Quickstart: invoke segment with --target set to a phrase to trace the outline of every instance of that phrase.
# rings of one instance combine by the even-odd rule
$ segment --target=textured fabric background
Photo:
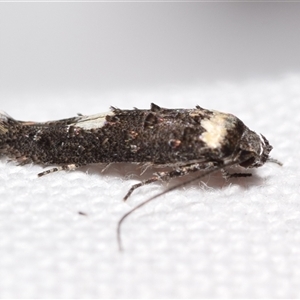
[[[5,104],[5,110],[17,119],[42,121],[73,116],[77,113],[90,114],[107,111],[110,104],[122,108],[148,108],[151,102],[170,108],[190,108],[198,104],[203,107],[232,113],[238,116],[251,129],[264,134],[273,146],[272,156],[283,162],[283,167],[270,163],[254,171],[252,178],[234,179],[226,183],[218,173],[186,187],[170,192],[144,207],[127,219],[122,229],[125,252],[119,253],[117,248],[116,229],[118,219],[132,207],[165,188],[164,184],[154,184],[137,190],[126,204],[121,200],[131,185],[139,180],[139,169],[127,164],[114,165],[101,174],[101,166],[91,166],[72,172],[61,172],[40,178],[35,175],[42,170],[41,166],[29,165],[21,167],[2,158],[0,164],[0,297],[56,297],[80,298],[111,297],[125,298],[138,297],[182,298],[191,297],[300,297],[300,216],[299,177],[300,75],[291,75],[271,81],[263,80],[238,83],[222,82],[209,86],[201,84],[191,87],[154,91],[140,91],[98,95],[90,95],[83,99],[74,95],[62,96],[59,108],[53,105],[51,97],[42,94],[24,101],[22,106],[16,98]],[[85,212],[87,216],[78,215],[78,211]],[[152,174],[149,169],[143,178]],[[39,102],[40,96],[45,101]]]

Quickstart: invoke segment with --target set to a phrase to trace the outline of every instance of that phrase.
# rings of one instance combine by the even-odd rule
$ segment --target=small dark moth
[[[206,110],[197,105],[195,109],[170,109],[162,108],[152,103],[150,110],[124,110],[112,107],[110,111],[105,113],[89,116],[80,115],[72,118],[41,123],[18,121],[12,118],[4,112],[0,113],[0,156],[4,155],[16,161],[21,165],[35,163],[45,165],[58,165],[37,175],[42,176],[60,170],[73,170],[81,166],[98,163],[112,163],[125,162],[170,167],[170,171],[157,172],[150,178],[132,186],[124,198],[125,201],[136,188],[160,180],[167,181],[171,178],[182,176],[199,171],[203,173],[180,185],[184,185],[216,171],[221,170],[224,178],[252,176],[250,173],[228,173],[227,168],[236,166],[240,166],[246,169],[259,167],[268,161],[281,164],[268,156],[273,147],[263,135],[255,133],[245,126],[243,122],[233,115],[211,110]],[[135,210],[163,194],[178,187],[177,185],[147,200],[131,210],[118,223],[118,241],[121,249],[120,230],[120,225],[127,216]]]

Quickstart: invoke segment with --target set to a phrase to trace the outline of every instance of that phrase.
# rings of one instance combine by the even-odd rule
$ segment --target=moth
[[[125,201],[134,190],[140,187],[160,180],[165,181],[192,173],[202,171],[202,173],[185,184],[198,179],[211,173],[220,170],[225,178],[251,176],[251,173],[229,173],[230,167],[240,166],[245,169],[257,168],[268,162],[280,163],[269,156],[272,147],[264,136],[251,131],[243,122],[234,115],[206,109],[199,106],[193,109],[172,109],[162,108],[152,103],[149,110],[137,109],[127,110],[111,107],[109,112],[89,116],[81,115],[66,119],[41,123],[15,120],[4,112],[0,112],[0,155],[6,156],[22,165],[33,163],[54,167],[37,175],[41,176],[61,170],[71,170],[90,164],[102,163],[107,164],[123,162],[142,164],[159,167],[169,167],[169,171],[155,172],[153,176],[132,186],[124,198]],[[161,195],[162,193],[149,199],[127,213],[120,221],[118,227],[118,235],[120,232],[120,225],[126,217],[136,209]]]

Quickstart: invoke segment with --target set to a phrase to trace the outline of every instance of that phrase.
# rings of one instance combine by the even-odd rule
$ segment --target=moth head
[[[240,165],[245,168],[250,168],[259,167],[263,165],[267,161],[272,159],[269,158],[269,154],[273,147],[269,143],[267,139],[262,135],[249,130],[247,130],[245,132],[242,137],[240,145],[240,155],[239,157],[241,162]]]

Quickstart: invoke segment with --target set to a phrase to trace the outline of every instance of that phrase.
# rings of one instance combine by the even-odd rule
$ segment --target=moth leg
[[[70,164],[68,165],[64,165],[56,167],[53,168],[45,171],[38,174],[38,177],[44,176],[45,175],[56,172],[63,170],[74,170],[82,165],[76,164]]]
[[[222,176],[227,180],[229,180],[231,178],[246,177],[250,177],[253,175],[250,173],[232,173],[232,174],[227,171],[228,170],[222,169],[221,170]]]
[[[198,171],[204,168],[202,164],[195,163],[195,164],[188,165],[179,167],[177,169],[166,172],[157,172],[154,177],[152,177],[139,183],[135,184],[131,187],[126,195],[123,200],[126,201],[132,193],[133,191],[142,186],[155,182],[159,180],[166,181],[170,180],[171,178],[180,177],[189,174],[189,173]]]

